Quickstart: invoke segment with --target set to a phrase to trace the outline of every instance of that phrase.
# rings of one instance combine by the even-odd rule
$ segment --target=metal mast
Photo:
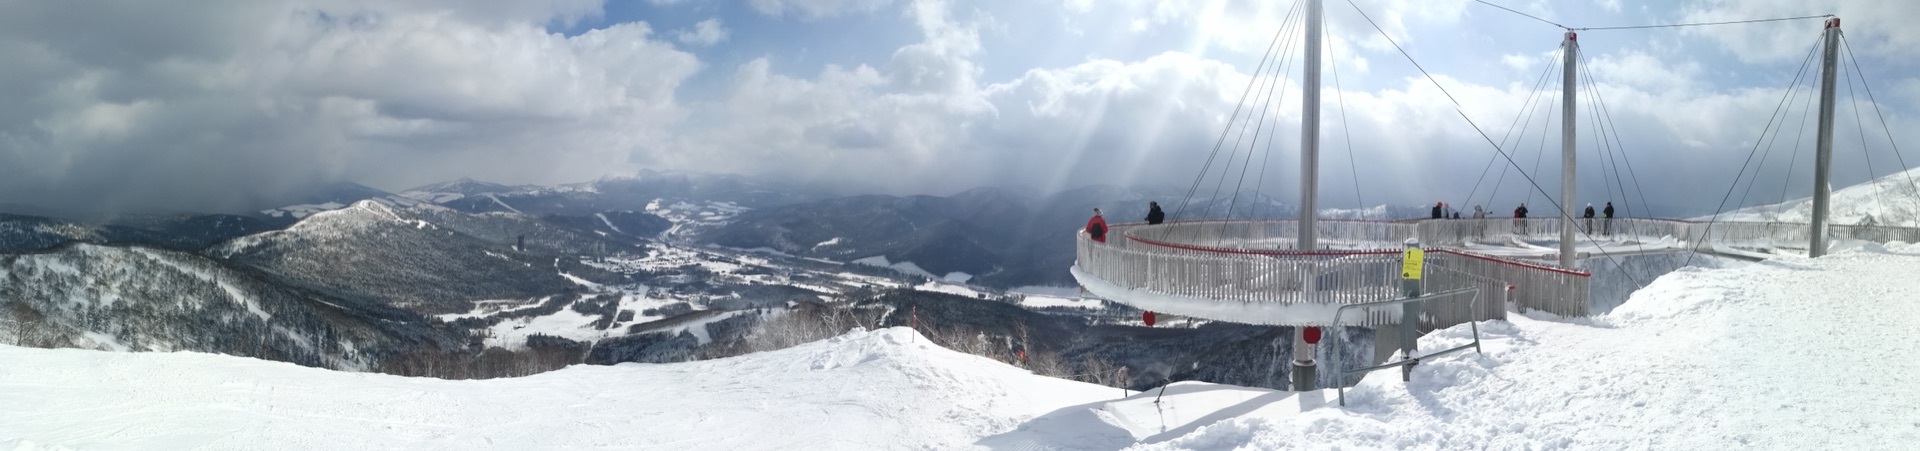
[[[1821,90],[1815,163],[1814,188],[1809,250],[1809,257],[1818,257],[1826,254],[1830,198],[1829,172],[1831,165],[1834,118],[1835,74],[1837,59],[1837,46],[1840,30],[1840,19],[1833,18],[1826,21],[1821,74]]]
[[[1316,208],[1319,129],[1322,15],[1322,0],[1308,0],[1305,20],[1302,87],[1303,114],[1301,124],[1301,148],[1302,162],[1300,214],[1297,249],[1304,251],[1316,250]],[[1316,388],[1313,346],[1307,343],[1305,337],[1306,327],[1296,327],[1293,342],[1293,387],[1297,392]],[[1311,284],[1312,278],[1308,278],[1309,282],[1305,289],[1307,297],[1314,296],[1315,287]]]
[[[1301,171],[1300,232],[1298,236],[1298,249],[1302,251],[1312,251],[1317,248],[1315,232],[1318,158],[1321,66],[1322,0],[1308,0],[1305,21],[1305,40],[1302,83],[1302,95],[1303,109],[1301,125]]]
[[[1563,46],[1564,65],[1563,86],[1563,130],[1560,202],[1561,210],[1560,256],[1559,263],[1562,268],[1574,268],[1575,221],[1573,211],[1575,207],[1575,160],[1576,106],[1576,71],[1578,47],[1575,32],[1567,30]]]

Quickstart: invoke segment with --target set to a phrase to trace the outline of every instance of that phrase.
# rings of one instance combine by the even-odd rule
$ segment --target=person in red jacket
[[[1094,241],[1104,243],[1108,228],[1106,223],[1103,218],[1099,209],[1095,207],[1093,216],[1088,221],[1084,229]]]

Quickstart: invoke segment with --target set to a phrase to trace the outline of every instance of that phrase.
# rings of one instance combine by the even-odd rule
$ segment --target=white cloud
[[[891,4],[893,0],[751,0],[750,4],[756,10],[769,16],[792,16],[808,20],[876,11]]]
[[[1920,57],[1920,31],[1904,20],[1885,20],[1920,18],[1920,2],[1901,0],[1852,0],[1829,2],[1808,2],[1792,0],[1750,0],[1701,3],[1683,7],[1682,22],[1712,22],[1835,14],[1841,19],[1842,30],[1855,51],[1869,57],[1892,62],[1908,62]],[[1683,30],[1719,43],[1732,51],[1744,62],[1797,62],[1821,36],[1824,27],[1819,20],[1796,20],[1790,21],[1689,28]]]
[[[1502,63],[1518,71],[1526,72],[1537,62],[1537,58],[1522,54],[1506,54],[1501,57]]]
[[[713,96],[683,100],[679,87],[702,71],[702,62],[668,43],[737,42],[718,21],[660,35],[645,23],[621,24],[571,37],[551,33],[542,25],[598,13],[556,3],[526,11],[451,12],[442,5],[335,2],[215,5],[171,15],[167,7],[139,11],[124,22],[88,23],[102,33],[75,36],[65,27],[33,27],[49,15],[106,16],[81,4],[33,3],[0,16],[0,98],[15,99],[0,105],[0,203],[45,196],[139,205],[182,197],[216,204],[301,181],[342,176],[390,188],[466,175],[510,183],[580,180],[641,167],[736,172],[871,183],[896,192],[938,193],[996,183],[1058,188],[1094,183],[1188,183],[1198,173],[1252,76],[1247,54],[1211,51],[1245,44],[1235,30],[1212,32],[1143,58],[1079,60],[983,80],[999,49],[983,48],[980,30],[1002,24],[962,4],[923,0],[904,9],[920,36],[871,61],[796,68],[777,54],[705,73],[717,81]],[[1413,71],[1370,75],[1360,48],[1374,31],[1335,21],[1329,44],[1347,86],[1379,86],[1324,95],[1324,198],[1350,202],[1353,190],[1344,155],[1350,133],[1369,202],[1425,203],[1469,193],[1493,151],[1430,83]],[[1601,92],[1644,181],[1677,204],[1722,192],[1733,171],[1725,162],[1745,158],[1782,92],[1777,88],[1720,90],[1706,80],[1727,70],[1631,46],[1589,59]],[[1477,83],[1435,73],[1478,124],[1499,141],[1520,113],[1543,56],[1491,53],[1522,75]],[[1185,4],[1140,1],[1118,24],[1147,19],[1155,32],[1204,24],[1257,27],[1260,51],[1274,28],[1238,16],[1275,13],[1241,2],[1194,11]],[[1288,90],[1267,116],[1276,127],[1268,191],[1287,197],[1297,173],[1298,76],[1289,73]],[[1398,15],[1401,24],[1456,21],[1458,3],[1423,4],[1392,12],[1369,5],[1377,20]],[[1526,144],[1507,147],[1530,166],[1551,125],[1542,113],[1527,129]],[[1880,100],[1896,107],[1920,96],[1920,81],[1891,85]],[[1897,137],[1915,137],[1909,112],[1888,109]],[[1515,201],[1517,175],[1508,177],[1496,206]],[[805,18],[826,16],[783,5],[780,15]],[[1583,175],[1582,192],[1599,192],[1598,177]],[[1583,153],[1596,133],[1581,131]],[[1534,173],[1549,187],[1556,172]]]
[[[698,22],[692,30],[682,30],[675,33],[676,39],[682,43],[699,46],[711,46],[724,41],[728,38],[729,32],[715,17]]]
[[[1625,84],[1642,89],[1655,91],[1688,90],[1698,84],[1702,74],[1700,63],[1688,60],[1672,61],[1655,57],[1643,52],[1630,50],[1615,54],[1591,56],[1586,61],[1593,75],[1609,82]]]
[[[697,59],[655,39],[646,24],[623,24],[569,38],[547,33],[541,25],[596,14],[573,2],[517,2],[494,9],[455,10],[428,3],[315,1],[263,6],[254,2],[137,12],[94,10],[99,4],[37,3],[10,9],[0,28],[0,49],[10,63],[0,85],[11,100],[0,111],[0,202],[75,201],[107,208],[230,208],[301,184],[343,176],[392,187],[468,174],[501,180],[554,181],[588,178],[625,165],[628,151],[658,140],[684,113],[673,93],[699,66]],[[70,28],[27,24],[80,17],[92,32],[73,40]]]

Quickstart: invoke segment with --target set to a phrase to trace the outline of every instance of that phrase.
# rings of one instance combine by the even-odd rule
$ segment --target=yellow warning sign
[[[1405,279],[1421,279],[1424,256],[1424,251],[1418,248],[1408,248],[1403,252],[1402,277]]]

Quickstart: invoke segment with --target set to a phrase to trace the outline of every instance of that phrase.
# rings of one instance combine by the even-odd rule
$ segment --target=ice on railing
[[[1423,247],[1466,250],[1430,252],[1428,258],[1435,271],[1426,282],[1427,288],[1481,287],[1489,296],[1482,308],[1453,307],[1422,322],[1443,325],[1504,316],[1501,304],[1577,317],[1605,311],[1624,297],[1621,291],[1604,286],[1596,299],[1587,273],[1555,268],[1541,261],[1557,256],[1560,218],[1405,221],[1401,222],[1323,221],[1316,234],[1327,252],[1299,253],[1292,249],[1298,223],[1287,220],[1202,220],[1150,225],[1136,223],[1115,225],[1107,243],[1096,243],[1080,234],[1073,274],[1113,288],[1091,291],[1131,305],[1135,299],[1162,304],[1173,313],[1243,322],[1295,324],[1314,318],[1328,319],[1337,306],[1399,297],[1396,264],[1402,239],[1418,236]],[[1581,231],[1574,249],[1590,262],[1636,255],[1707,250],[1804,248],[1809,228],[1803,224],[1765,223],[1709,223],[1643,218],[1575,220]],[[1920,228],[1835,225],[1829,231],[1833,237],[1879,241],[1920,241]]]
[[[1070,272],[1090,294],[1140,309],[1177,315],[1228,320],[1239,323],[1270,325],[1331,325],[1336,313],[1343,304],[1299,302],[1295,303],[1223,301],[1216,299],[1169,294],[1140,289],[1126,288],[1087,273],[1076,265]],[[1347,315],[1343,322],[1349,325],[1369,325],[1368,319],[1384,319],[1388,322],[1398,321],[1398,307],[1390,309],[1382,308],[1375,312],[1354,312]]]

